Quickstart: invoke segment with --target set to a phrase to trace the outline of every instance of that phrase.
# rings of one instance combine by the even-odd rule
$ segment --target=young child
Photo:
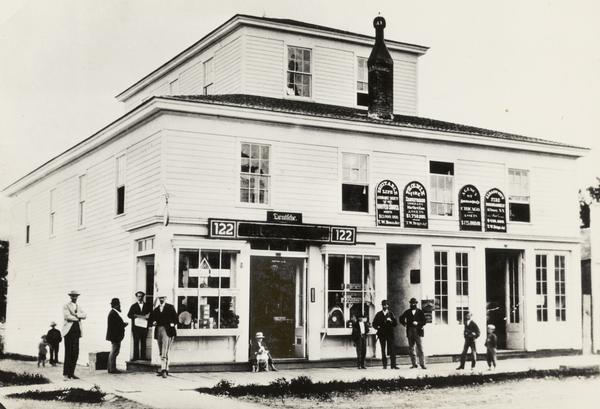
[[[485,344],[487,350],[486,354],[487,356],[488,370],[492,370],[492,364],[494,369],[496,368],[497,339],[495,332],[495,327],[492,323],[487,326],[487,336]]]
[[[46,335],[42,335],[41,340],[41,341],[38,346],[38,358],[37,365],[39,368],[41,363],[45,368],[45,366],[47,355],[47,344]]]
[[[358,313],[356,319],[352,319],[352,330],[351,337],[353,342],[356,349],[357,359],[357,369],[367,369],[365,364],[366,358],[366,350],[368,339],[368,335],[370,327],[370,324],[366,321],[366,317],[362,313]]]

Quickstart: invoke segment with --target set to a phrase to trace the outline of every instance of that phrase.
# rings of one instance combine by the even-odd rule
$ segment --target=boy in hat
[[[488,369],[491,370],[493,365],[494,370],[496,367],[497,341],[497,337],[495,333],[495,327],[492,323],[487,326],[487,335],[485,343],[486,349],[486,354],[488,366]]]
[[[366,369],[365,360],[366,362],[366,352],[368,337],[370,326],[363,313],[357,313],[357,320],[353,322],[352,328],[352,332],[351,336],[355,347],[357,355],[357,365],[358,369]]]
[[[131,328],[133,339],[133,360],[146,360],[146,343],[148,328],[148,319],[152,309],[152,304],[145,302],[145,293],[142,291],[137,291],[135,294],[137,300],[130,307],[127,316],[131,321]]]
[[[50,356],[49,362],[52,366],[56,366],[59,362],[58,359],[59,345],[62,340],[62,336],[60,331],[55,328],[57,324],[54,321],[50,323],[51,329],[47,332],[46,336],[46,340],[48,344],[49,348]]]
[[[255,336],[255,340],[252,344],[251,349],[251,357],[253,357],[253,371],[255,372],[264,370],[268,372],[269,368],[273,371],[278,371],[274,366],[272,358],[269,351],[268,347],[264,341],[264,336],[262,332],[257,332]]]
[[[47,336],[43,335],[41,337],[41,341],[38,346],[38,357],[37,366],[40,367],[40,364],[45,367],[46,360],[47,356],[47,344],[46,337]]]

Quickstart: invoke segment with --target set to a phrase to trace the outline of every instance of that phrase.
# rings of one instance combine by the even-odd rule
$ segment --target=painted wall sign
[[[506,203],[504,194],[498,188],[492,188],[485,194],[485,231],[496,232],[506,232]]]
[[[414,181],[407,184],[404,190],[404,227],[411,228],[421,228],[428,229],[427,197],[427,194],[424,186],[420,182]]]
[[[466,185],[461,188],[458,196],[459,218],[459,229],[465,231],[482,231],[481,201],[480,193],[474,185]]]
[[[389,180],[383,180],[377,185],[376,192],[376,222],[378,226],[401,226],[400,217],[400,202],[398,189],[395,183]]]
[[[267,211],[267,221],[270,222],[277,223],[298,224],[302,224],[302,213],[283,212],[273,211]]]

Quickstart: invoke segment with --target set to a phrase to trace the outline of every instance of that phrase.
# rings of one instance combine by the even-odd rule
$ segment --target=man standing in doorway
[[[472,320],[472,315],[469,311],[465,316],[464,333],[464,345],[460,360],[460,365],[455,369],[460,370],[464,369],[467,353],[470,347],[471,353],[471,370],[475,369],[476,361],[476,348],[475,341],[480,335],[480,331],[477,324]]]
[[[107,329],[106,340],[111,342],[111,350],[109,354],[108,367],[108,373],[121,373],[116,367],[116,359],[120,351],[121,342],[124,337],[124,329],[129,324],[125,322],[121,316],[121,311],[120,300],[114,297],[111,301],[111,309],[108,315],[107,322]]]
[[[176,334],[176,326],[178,319],[174,306],[166,302],[166,294],[160,292],[158,296],[159,304],[152,312],[150,318],[152,325],[156,325],[154,338],[158,341],[159,352],[161,359],[161,367],[157,375],[165,378],[168,376],[169,364],[169,350],[174,338]]]
[[[380,342],[383,366],[385,370],[387,366],[386,344],[390,356],[392,369],[399,369],[396,364],[396,358],[394,344],[394,329],[397,325],[397,321],[392,311],[389,310],[389,304],[387,300],[382,300],[382,310],[376,313],[373,322],[373,328],[377,330],[377,336]]]
[[[131,320],[132,327],[131,328],[133,339],[133,360],[146,360],[146,343],[148,327],[148,319],[153,307],[148,303],[144,302],[145,293],[142,291],[137,291],[135,294],[137,301],[131,305],[127,315]]]
[[[74,373],[78,358],[79,352],[79,340],[82,335],[82,325],[81,321],[86,318],[86,314],[77,303],[80,293],[74,290],[68,293],[71,301],[64,305],[63,310],[64,323],[63,330],[63,335],[65,343],[65,349],[63,373],[64,379],[79,379]]]
[[[400,317],[399,322],[406,327],[406,334],[409,346],[409,353],[412,364],[411,368],[417,368],[416,359],[418,355],[419,363],[422,369],[426,369],[422,344],[422,338],[424,335],[424,330],[423,328],[426,324],[426,318],[422,310],[417,308],[418,301],[414,298],[411,298],[409,302],[410,308],[405,311]],[[415,346],[416,348],[416,355],[415,352]]]

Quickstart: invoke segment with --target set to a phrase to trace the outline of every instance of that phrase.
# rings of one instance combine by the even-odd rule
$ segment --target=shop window
[[[240,202],[245,203],[268,204],[270,199],[270,146],[268,145],[249,143],[241,143],[241,150],[240,190]]]
[[[376,257],[357,255],[328,255],[326,263],[327,301],[327,311],[326,322],[328,328],[348,328],[350,320],[360,312],[371,320],[374,314],[374,285],[375,263]]]
[[[287,85],[287,95],[294,96],[311,97],[311,84],[312,80],[311,67],[311,50],[309,49],[296,47],[288,47]]]
[[[367,107],[369,102],[368,85],[368,68],[367,63],[368,59],[363,57],[357,57],[357,86],[356,103],[358,106],[362,106]]]
[[[566,321],[566,297],[565,274],[565,256],[555,255],[554,260],[555,282],[555,311],[556,321]]]
[[[342,153],[342,172],[343,176],[342,189],[342,211],[348,211],[363,212],[368,213],[369,209],[368,202],[369,204],[368,163],[368,155],[364,154],[346,153]]]
[[[448,252],[444,251],[434,251],[434,295],[435,299],[434,316],[434,322],[437,324],[448,324]]]
[[[125,213],[125,165],[125,156],[123,155],[116,158],[116,214],[119,215]]]
[[[204,95],[210,95],[214,93],[214,68],[213,57],[203,63],[203,68],[204,82],[203,91]]]
[[[465,320],[466,315],[469,310],[469,262],[468,253],[457,252],[455,255],[456,269],[456,316],[457,322],[462,324]]]
[[[530,222],[530,203],[529,180],[529,171],[521,169],[508,169],[509,181],[508,187],[509,193],[508,197],[509,201],[509,221],[526,222]]]
[[[536,309],[537,321],[543,322],[548,321],[548,293],[547,270],[547,255],[538,254],[536,257]]]
[[[430,161],[430,211],[431,215],[442,216],[453,216],[453,211],[454,189],[453,185],[454,181],[454,164],[449,162]]]
[[[78,185],[79,194],[78,195],[79,198],[78,203],[78,226],[83,228],[85,220],[84,218],[85,216],[85,205],[87,198],[87,177],[88,176],[84,175],[79,176]]]
[[[180,317],[179,328],[215,329],[238,328],[239,319],[236,313],[236,300],[235,263],[236,253],[231,251],[206,249],[178,249],[178,268],[177,310]]]

